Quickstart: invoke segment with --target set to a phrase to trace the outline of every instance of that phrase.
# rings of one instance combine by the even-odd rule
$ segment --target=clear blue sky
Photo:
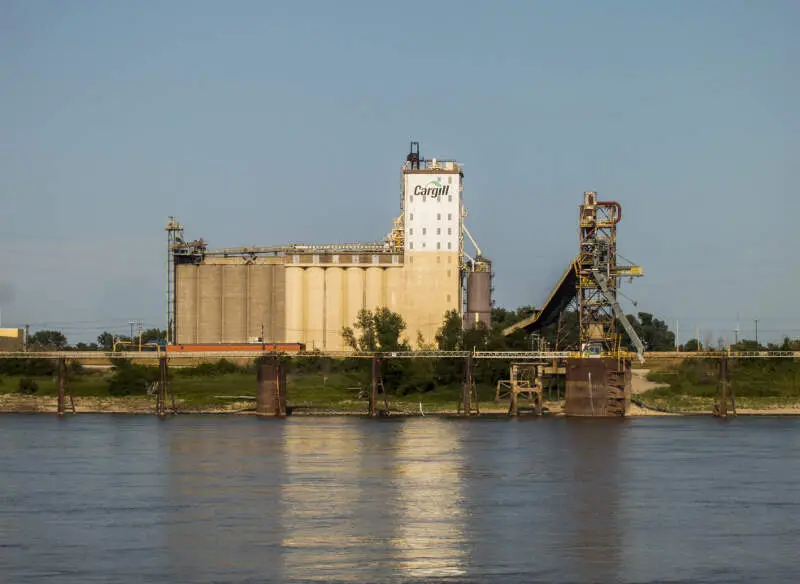
[[[745,336],[752,337],[753,319],[759,318],[759,337],[800,336],[800,242],[796,225],[800,217],[799,2],[684,1],[654,2],[318,2],[206,1],[136,2],[3,0],[0,6],[0,294],[3,324],[63,329],[71,341],[91,340],[103,329],[124,333],[131,318],[164,328],[165,217],[177,214],[191,237],[203,237],[213,246],[374,240],[383,238],[399,208],[399,171],[410,139],[419,140],[426,157],[453,157],[464,163],[468,226],[495,265],[496,304],[507,307],[541,303],[577,248],[577,206],[587,188],[623,203],[619,250],[645,268],[646,277],[623,289],[642,309],[679,324],[683,340],[698,326],[713,337],[730,336],[739,312]]]

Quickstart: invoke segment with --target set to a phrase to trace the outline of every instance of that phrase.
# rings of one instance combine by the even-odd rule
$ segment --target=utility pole
[[[757,346],[758,344],[758,319],[754,319],[755,327],[755,339]]]
[[[737,319],[736,328],[734,329],[735,337],[735,345],[737,345],[738,347],[739,337],[740,328],[739,323],[739,315],[737,312]]]
[[[696,340],[697,342],[696,347],[698,353],[700,350],[700,331],[699,327],[696,327]]]
[[[138,351],[141,352],[142,350],[142,324],[143,324],[141,320],[137,320],[138,330],[138,338],[139,336],[138,345]]]
[[[133,339],[133,328],[136,323],[136,321],[132,320],[128,323],[130,326],[130,334],[129,339],[132,343]]]
[[[676,323],[675,344],[675,350],[678,351],[680,350],[679,333],[679,320],[676,319]]]

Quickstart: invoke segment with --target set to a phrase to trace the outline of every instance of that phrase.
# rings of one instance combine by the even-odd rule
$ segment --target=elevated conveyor
[[[542,307],[534,312],[531,316],[518,322],[504,330],[504,335],[508,336],[519,330],[524,330],[528,333],[535,332],[557,321],[560,314],[564,311],[577,294],[577,258],[572,260]]]

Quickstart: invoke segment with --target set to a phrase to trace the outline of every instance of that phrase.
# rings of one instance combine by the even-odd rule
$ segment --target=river
[[[50,415],[0,415],[0,582],[112,582],[445,582],[450,583],[577,582],[800,582],[800,419],[753,417],[725,421],[704,417],[611,420],[541,419],[444,419],[435,417],[374,420],[349,417],[301,417],[279,420],[240,416],[181,416],[167,420],[131,415],[80,415],[59,420]]]

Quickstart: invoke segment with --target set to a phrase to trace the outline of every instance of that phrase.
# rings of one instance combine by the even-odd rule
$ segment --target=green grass
[[[329,374],[315,373],[306,373],[287,376],[287,405],[298,411],[309,411],[366,412],[368,408],[368,388],[363,376],[357,372],[338,372]],[[172,387],[179,409],[197,411],[206,408],[242,408],[254,407],[257,384],[255,373],[243,371],[210,375],[192,375],[176,370],[171,376]],[[461,390],[459,385],[439,387],[433,391],[422,393],[412,392],[401,397],[390,393],[386,396],[391,411],[418,412],[420,401],[426,413],[456,410]],[[109,398],[108,383],[114,373],[110,371],[82,374],[69,380],[69,391],[73,397],[86,397]],[[35,396],[52,397],[57,395],[57,378],[48,376],[25,376],[36,381],[39,388]],[[19,380],[24,376],[0,376],[0,393],[13,394],[19,392]],[[494,388],[478,387],[479,403],[486,404],[494,399]],[[382,393],[379,397],[381,408],[384,401]]]

